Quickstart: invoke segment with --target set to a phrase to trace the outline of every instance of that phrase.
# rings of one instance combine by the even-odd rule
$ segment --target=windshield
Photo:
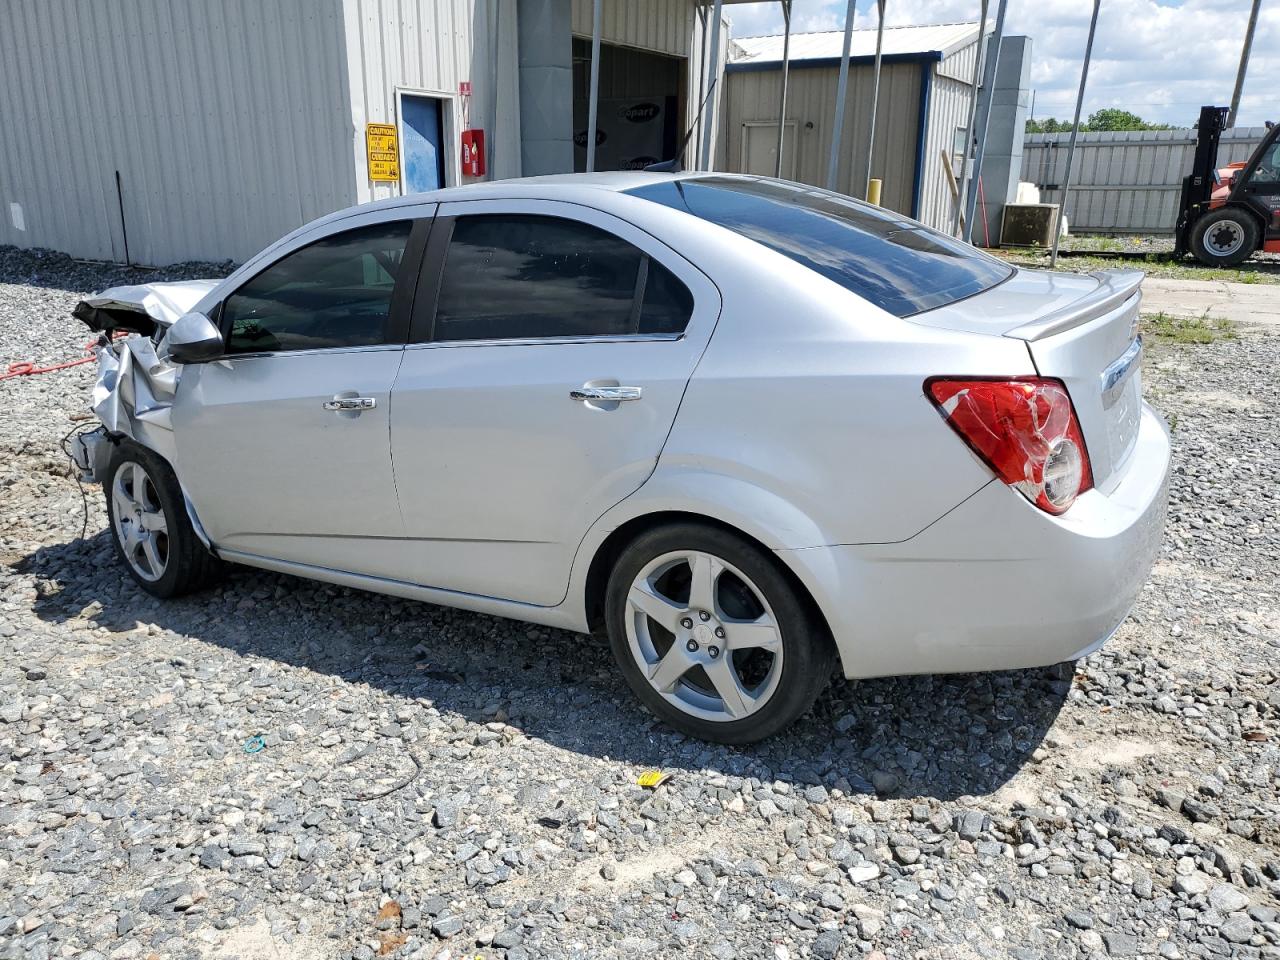
[[[807,267],[896,316],[907,317],[972,296],[1004,281],[1013,273],[1012,268],[975,248],[885,209],[815,188],[776,180],[710,176],[665,181],[625,192],[678,209],[746,236]]]

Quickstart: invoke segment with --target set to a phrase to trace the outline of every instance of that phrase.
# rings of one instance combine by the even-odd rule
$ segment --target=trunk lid
[[[1141,270],[1112,270],[1080,275],[1018,269],[1009,280],[974,297],[912,317],[911,321],[937,327],[1024,340],[1039,375],[1062,380],[1069,391],[1088,450],[1095,486],[1104,493],[1114,489],[1136,441],[1141,412],[1141,341],[1138,334]]]

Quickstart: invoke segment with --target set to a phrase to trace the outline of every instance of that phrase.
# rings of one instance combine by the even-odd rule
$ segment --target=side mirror
[[[221,332],[205,314],[192,312],[181,316],[167,331],[161,343],[161,354],[167,353],[168,360],[179,363],[198,363],[216,359],[224,354],[224,345]]]

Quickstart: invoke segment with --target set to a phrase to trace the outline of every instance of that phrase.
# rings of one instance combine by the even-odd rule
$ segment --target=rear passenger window
[[[441,278],[434,333],[436,341],[681,334],[694,306],[689,290],[666,268],[633,245],[604,230],[572,220],[534,215],[475,215],[456,219]]]
[[[411,229],[411,221],[383,223],[330,236],[289,254],[241,286],[223,305],[223,319],[230,324],[227,350],[228,354],[379,345],[387,342],[391,299],[405,246]]]

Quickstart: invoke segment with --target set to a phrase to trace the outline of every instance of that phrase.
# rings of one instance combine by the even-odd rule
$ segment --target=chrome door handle
[[[629,401],[642,399],[642,388],[633,386],[610,386],[588,387],[584,387],[572,389],[569,394],[571,399],[579,401]]]
[[[376,399],[371,397],[335,397],[323,403],[323,409],[327,411],[360,411],[376,408]]]

